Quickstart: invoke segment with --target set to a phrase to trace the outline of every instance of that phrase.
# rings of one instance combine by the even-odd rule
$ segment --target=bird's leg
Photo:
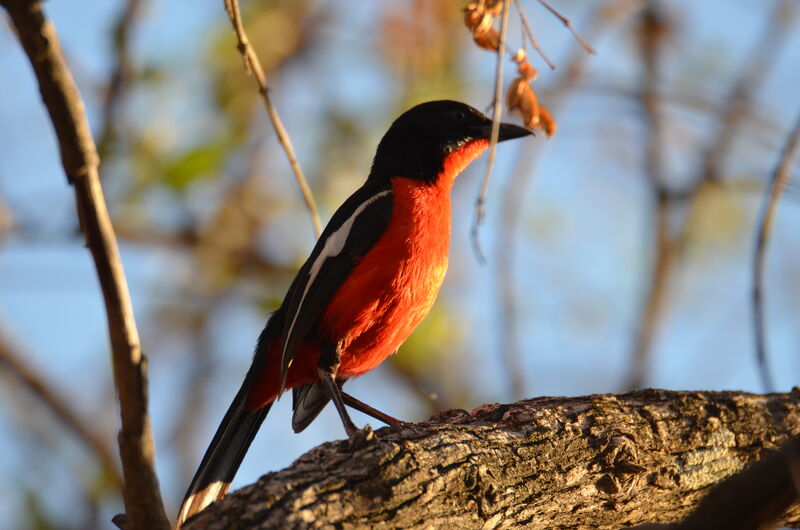
[[[358,435],[358,430],[350,418],[345,405],[340,387],[336,381],[336,375],[340,362],[340,352],[338,347],[330,344],[323,348],[318,364],[318,373],[328,396],[333,402],[342,421],[345,430],[350,440],[352,440]]]
[[[345,405],[350,407],[376,419],[390,426],[395,426],[406,425],[408,422],[401,421],[378,410],[366,404],[354,397],[339,389]]]

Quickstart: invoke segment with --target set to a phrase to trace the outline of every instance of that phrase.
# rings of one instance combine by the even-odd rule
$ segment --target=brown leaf
[[[534,67],[526,60],[519,63],[518,69],[518,73],[524,78],[529,81],[533,81],[537,78],[538,74],[538,70]]]
[[[494,17],[483,8],[474,2],[465,7],[464,24],[474,33],[485,33],[492,25]]]
[[[497,51],[499,47],[499,33],[495,29],[490,27],[487,31],[473,34],[473,39],[478,46],[485,49],[493,51]]]
[[[494,15],[498,15],[502,12],[503,4],[503,0],[483,0],[483,4],[485,9]]]
[[[513,80],[508,90],[506,103],[510,113],[517,109],[519,111],[527,128],[534,128],[539,122],[539,109],[538,100],[535,93],[526,79],[522,77],[520,77]]]
[[[556,122],[548,110],[543,106],[539,106],[539,125],[541,129],[547,137],[552,137],[556,131],[557,127],[557,123]]]

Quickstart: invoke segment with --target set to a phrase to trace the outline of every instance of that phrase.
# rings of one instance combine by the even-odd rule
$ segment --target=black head
[[[423,103],[412,108],[396,119],[379,144],[369,179],[387,179],[398,176],[427,180],[435,180],[442,171],[446,157],[475,140],[489,140],[493,121],[471,106],[451,100],[443,100]],[[499,142],[532,134],[528,129],[507,123],[501,123],[499,134]]]

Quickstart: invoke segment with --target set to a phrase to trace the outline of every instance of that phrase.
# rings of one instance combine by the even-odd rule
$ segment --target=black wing
[[[364,185],[345,201],[332,217],[308,259],[300,270],[291,287],[283,304],[285,311],[283,334],[283,349],[281,359],[281,392],[284,388],[287,371],[299,347],[305,340],[310,330],[321,317],[335,291],[341,286],[358,260],[370,249],[385,231],[391,217],[392,207],[391,182],[377,185]]]

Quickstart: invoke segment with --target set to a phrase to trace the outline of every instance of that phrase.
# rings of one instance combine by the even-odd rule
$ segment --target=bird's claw
[[[363,429],[348,430],[348,446],[351,451],[357,450],[365,446],[369,442],[376,439],[375,433],[368,423]]]

